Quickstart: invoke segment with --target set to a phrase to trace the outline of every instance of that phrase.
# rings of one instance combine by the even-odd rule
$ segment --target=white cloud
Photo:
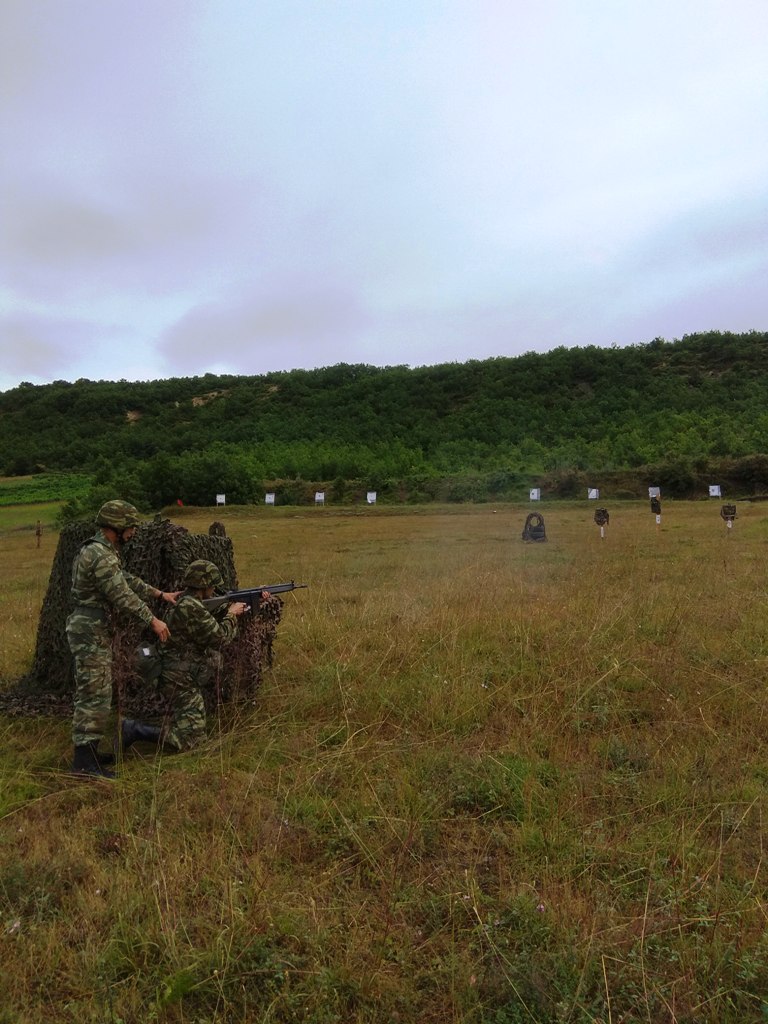
[[[0,388],[35,374],[98,376],[153,376],[206,370],[213,338],[217,364],[235,373],[356,361],[388,364],[463,359],[571,344],[635,342],[715,326],[733,330],[767,327],[766,246],[768,7],[760,0],[648,0],[643,4],[547,2],[396,0],[381,6],[345,0],[251,4],[235,0],[7,0],[0,8],[0,64],[3,68],[0,262],[5,285],[4,349],[24,329],[31,340],[3,361]],[[122,340],[105,372],[98,339],[116,337]]]

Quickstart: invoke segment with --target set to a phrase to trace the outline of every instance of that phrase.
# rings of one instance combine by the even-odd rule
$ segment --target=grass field
[[[173,518],[196,531],[221,518],[234,541],[241,583],[262,584],[294,578],[310,587],[287,596],[274,662],[254,707],[228,710],[201,751],[162,759],[129,758],[117,784],[77,783],[63,773],[70,755],[68,722],[57,720],[0,720],[0,1024],[179,1022],[472,1022],[476,1024],[625,1024],[629,1022],[714,1024],[768,1021],[767,897],[763,839],[768,781],[764,713],[768,626],[765,579],[768,509],[744,503],[732,531],[726,531],[716,503],[667,503],[659,530],[645,503],[614,504],[604,540],[586,503],[543,506],[548,543],[526,545],[519,539],[528,507],[453,506],[410,509],[268,509],[182,510]],[[8,682],[27,668],[56,539],[48,530],[38,551],[33,533],[9,526],[0,510],[3,635],[0,676]]]
[[[25,509],[27,515],[34,514],[41,504],[57,503],[56,507],[71,499],[83,497],[88,491],[91,485],[90,478],[81,474],[69,472],[42,473],[21,477],[0,477],[0,507],[34,505],[32,509]]]

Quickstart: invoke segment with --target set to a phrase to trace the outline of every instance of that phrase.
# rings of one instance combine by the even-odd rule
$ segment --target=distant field
[[[520,541],[527,506],[426,506],[415,509],[181,509],[175,519],[197,532],[221,518],[233,540],[241,583],[262,584],[290,579],[310,585],[287,598],[270,671],[254,708],[227,709],[203,750],[173,758],[131,758],[113,786],[77,783],[61,773],[70,754],[67,722],[0,720],[0,941],[5,970],[0,978],[0,1022],[243,1024],[247,1022],[505,1024],[742,1024],[768,1020],[768,889],[766,885],[768,604],[766,594],[767,507],[745,503],[728,532],[714,502],[666,503],[659,528],[645,502],[614,504],[604,540],[587,502],[541,505],[549,541],[539,545]],[[46,530],[40,551],[26,531],[2,536],[0,677],[7,682],[28,668],[56,536]]]
[[[73,498],[82,497],[90,488],[90,478],[81,474],[53,473],[45,473],[22,477],[0,477],[0,507],[4,506],[35,503],[65,502]]]

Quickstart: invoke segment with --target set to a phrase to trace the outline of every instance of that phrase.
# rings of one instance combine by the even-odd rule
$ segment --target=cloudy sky
[[[58,379],[143,379],[217,372],[254,373],[346,362],[423,365],[585,344],[625,345],[704,330],[768,330],[768,2],[761,0],[0,0],[0,389]]]

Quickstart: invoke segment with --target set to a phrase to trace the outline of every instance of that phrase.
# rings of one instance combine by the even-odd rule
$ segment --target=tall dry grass
[[[406,510],[219,510],[234,544],[243,584],[297,579],[311,588],[288,596],[274,663],[254,708],[226,709],[203,750],[172,759],[131,758],[115,785],[74,783],[61,772],[69,752],[66,722],[5,722],[0,758],[5,814],[0,823],[0,954],[6,969],[0,1021],[225,1022],[265,1021],[680,1022],[759,1021],[768,1013],[768,954],[764,865],[766,608],[763,564],[767,522],[759,506],[744,506],[730,535],[710,503],[669,505],[659,531],[645,505],[616,506],[604,541],[586,505],[543,506],[549,542],[523,545],[520,534],[527,509],[478,507]],[[37,563],[19,556],[20,638],[4,672],[20,672],[31,653],[38,588]],[[206,529],[211,513],[185,512],[184,525]],[[4,590],[3,615],[14,602]]]
[[[29,668],[37,627],[37,620],[47,588],[52,563],[58,541],[58,534],[53,522],[56,505],[0,507],[0,620],[2,624],[2,642],[0,646],[0,687],[24,673]],[[38,541],[35,530],[38,519],[42,522],[42,534]]]

